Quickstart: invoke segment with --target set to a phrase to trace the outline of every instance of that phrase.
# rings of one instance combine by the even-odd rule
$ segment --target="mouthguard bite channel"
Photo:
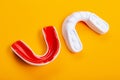
[[[56,31],[54,27],[50,26],[43,28],[43,33],[45,41],[47,45],[47,50],[45,54],[41,56],[35,54],[29,46],[26,46],[28,45],[23,42],[24,41],[19,40],[12,44],[11,48],[15,54],[27,63],[33,65],[44,65],[49,63],[55,59],[59,53],[60,48],[60,44],[58,36]]]

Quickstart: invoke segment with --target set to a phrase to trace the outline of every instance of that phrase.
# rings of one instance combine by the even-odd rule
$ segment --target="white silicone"
[[[78,52],[82,50],[83,47],[80,39],[79,38],[77,33],[75,29],[76,24],[81,21],[85,22],[91,29],[100,34],[104,34],[104,33],[108,32],[109,28],[109,25],[102,19],[93,13],[84,11],[80,12],[76,12],[69,16],[64,20],[62,30],[63,36],[68,47],[70,51],[74,52]]]

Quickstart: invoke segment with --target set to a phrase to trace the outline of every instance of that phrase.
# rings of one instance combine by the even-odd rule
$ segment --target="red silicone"
[[[59,39],[58,38],[57,33],[54,27],[51,26],[43,28],[43,32],[44,36],[47,46],[47,50],[45,54],[41,56],[36,55],[24,42],[20,41],[20,40],[15,42],[14,44],[13,42],[11,49],[12,47],[12,49],[15,53],[16,54],[23,60],[28,63],[34,65],[43,65],[48,63],[54,59],[56,59],[54,58],[58,55],[60,47]]]

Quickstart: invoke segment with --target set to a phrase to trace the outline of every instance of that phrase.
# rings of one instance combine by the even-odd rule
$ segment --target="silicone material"
[[[12,44],[11,48],[15,53],[17,55],[23,60],[27,63],[33,65],[44,65],[49,63],[55,59],[59,53],[60,48],[60,44],[57,33],[54,27],[50,26],[49,27],[45,27],[43,30],[44,37],[47,45],[47,51],[43,56],[39,56],[35,54],[32,50],[32,49],[29,48],[24,42],[19,40],[20,41],[16,41],[16,42]]]
[[[62,30],[63,36],[68,47],[70,51],[74,52],[78,52],[82,50],[83,47],[80,39],[79,38],[77,33],[75,29],[76,24],[80,21],[82,21],[86,23],[91,29],[100,34],[104,34],[104,33],[108,32],[109,28],[109,25],[102,19],[93,13],[89,12],[88,12],[82,11],[84,12],[76,12],[67,17],[64,21],[63,24]]]

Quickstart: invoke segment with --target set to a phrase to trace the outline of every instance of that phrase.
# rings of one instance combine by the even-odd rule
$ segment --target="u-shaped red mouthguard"
[[[16,54],[23,60],[29,64],[36,65],[43,65],[47,64],[52,61],[56,58],[59,52],[60,48],[60,44],[57,33],[54,27],[50,26],[48,27],[43,28],[44,39],[45,39],[47,45],[47,49],[46,53],[42,56],[34,55],[36,54],[32,51],[33,50],[29,48],[24,42],[20,41],[21,40],[14,42],[16,43],[13,43],[11,47],[12,49],[15,53]]]

